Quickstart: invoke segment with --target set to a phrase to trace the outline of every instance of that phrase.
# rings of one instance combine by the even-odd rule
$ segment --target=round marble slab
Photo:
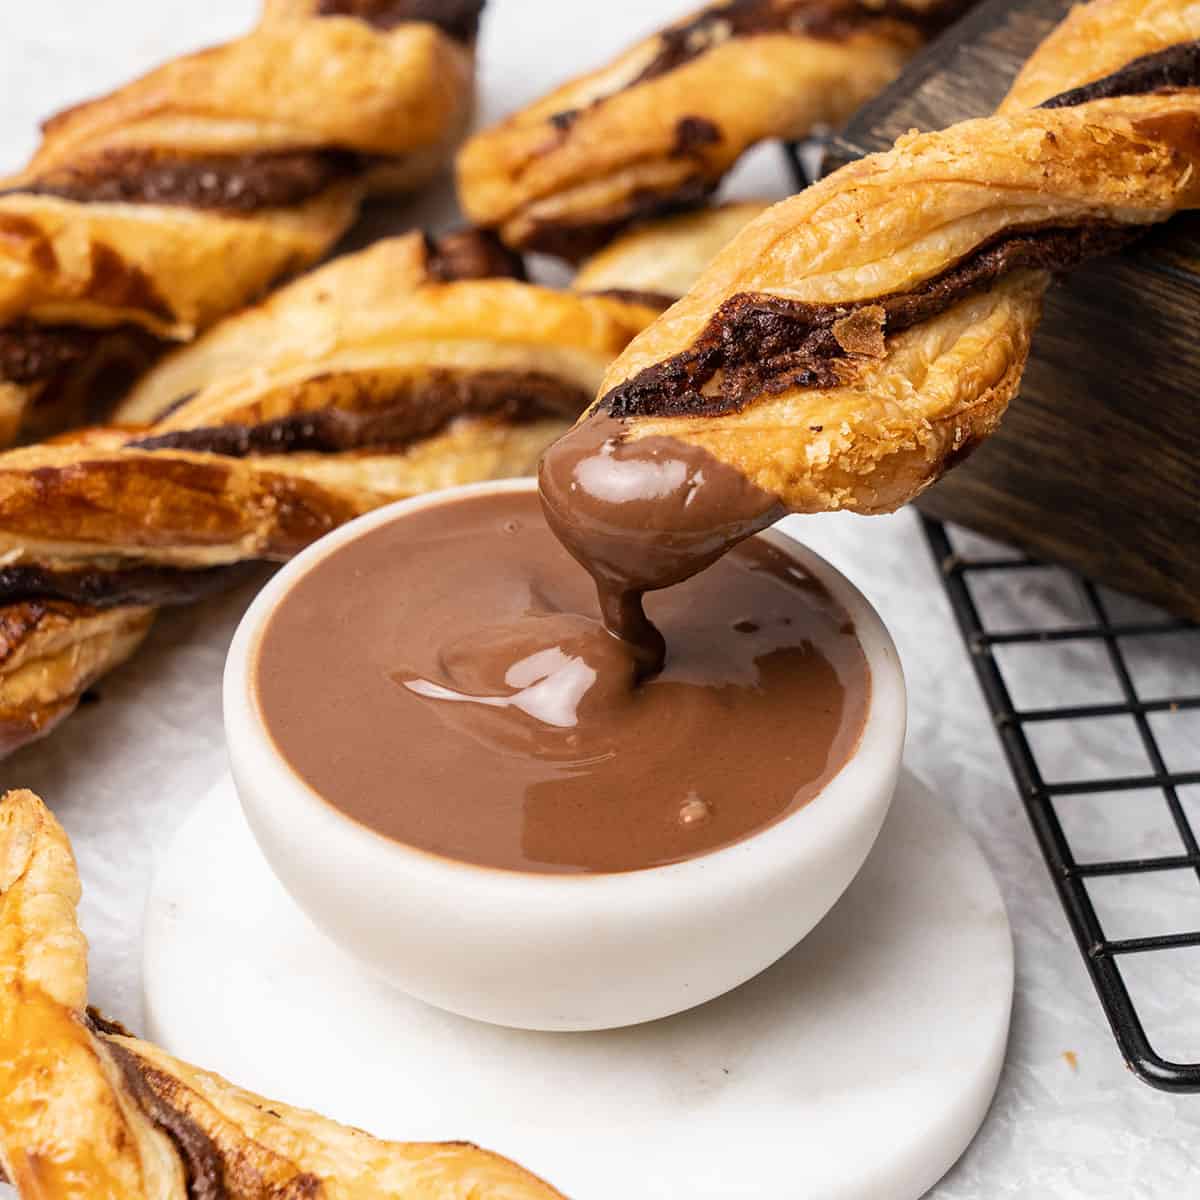
[[[517,1159],[577,1200],[786,1197],[790,1200],[917,1200],[946,1172],[970,1142],[987,1112],[1004,1058],[1013,990],[1013,955],[1007,915],[988,864],[967,833],[925,786],[907,773],[877,844],[858,878],[827,918],[785,959],[733,993],[687,1013],[629,1030],[542,1034],[491,1027],[435,1010],[392,990],[361,971],[309,924],[271,874],[248,831],[228,777],[208,795],[183,826],[158,871],[147,913],[145,973],[150,1035],[171,1051],[266,1095],[399,1140],[468,1139]]]

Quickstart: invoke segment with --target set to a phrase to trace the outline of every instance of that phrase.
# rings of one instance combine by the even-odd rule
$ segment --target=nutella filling
[[[1094,100],[1146,94],[1167,90],[1200,87],[1200,41],[1191,41],[1175,45],[1158,52],[1139,57],[1105,77],[1064,92],[1045,101],[1038,107],[1047,108],[1073,107]]]
[[[180,1086],[173,1078],[152,1067],[119,1042],[105,1041],[106,1050],[116,1064],[128,1089],[139,1109],[168,1136],[178,1152],[185,1168],[188,1200],[231,1200],[232,1194],[226,1183],[224,1154],[214,1139],[184,1111],[172,1103],[172,1095]]]
[[[451,37],[467,45],[473,44],[477,36],[480,18],[485,6],[485,0],[319,0],[317,14],[323,16],[351,16],[362,20],[378,29],[386,31],[405,23],[418,22],[433,24]]]
[[[438,282],[448,282],[492,278],[509,278],[525,282],[528,277],[525,263],[521,255],[504,244],[496,233],[488,230],[466,227],[435,237],[425,234],[426,256],[426,269],[431,278]]]
[[[76,167],[64,167],[12,191],[31,194],[50,195],[82,203],[139,203],[183,206],[247,214],[264,209],[294,206],[316,196],[336,182],[363,169],[363,158],[350,152],[325,150],[301,150],[188,159],[169,159],[145,151],[107,152],[101,159]]]
[[[0,380],[20,385],[27,385],[43,382],[76,365],[89,355],[105,331],[74,326],[43,326],[30,321],[22,321],[0,329]]]
[[[664,310],[678,301],[679,296],[661,292],[619,288],[604,288],[584,291],[579,294],[613,299],[642,306]]]
[[[688,179],[671,191],[636,190],[625,201],[601,215],[595,215],[581,221],[533,219],[532,227],[519,238],[522,249],[554,256],[576,263],[603,248],[619,233],[631,224],[691,210],[704,205],[720,181],[698,177]]]
[[[783,515],[777,500],[700,448],[668,437],[627,438],[624,423],[598,408],[546,451],[540,466],[539,489],[547,524],[570,554],[589,572],[596,586],[600,611],[608,631],[632,647],[640,680],[661,671],[668,653],[665,638],[645,614],[644,593],[677,585],[714,563],[732,546]]]
[[[1089,258],[1117,250],[1141,234],[1142,229],[1092,223],[1076,227],[1007,231],[937,276],[908,291],[841,304],[814,304],[761,294],[739,294],[722,304],[692,348],[647,368],[608,392],[601,403],[613,416],[714,415],[737,411],[761,394],[801,387],[837,387],[853,367],[844,361],[856,355],[879,358],[884,351],[884,339],[939,315],[967,296],[994,284],[1002,276],[1021,267],[1063,271]]]
[[[667,29],[660,35],[661,47],[657,55],[629,87],[675,70],[727,41],[756,35],[782,33],[834,41],[844,40],[864,27],[884,21],[906,22],[928,37],[950,24],[972,4],[972,0],[946,0],[917,11],[900,0],[886,0],[882,3],[866,3],[861,0],[730,0],[703,10],[688,21]]]
[[[553,417],[573,419],[587,406],[588,396],[582,388],[548,375],[507,371],[454,372],[447,370],[431,370],[394,389],[387,398],[359,411],[333,408],[295,414],[253,425],[232,424],[179,430],[135,439],[126,444],[133,449],[202,451],[230,457],[297,452],[331,453],[369,449],[396,451],[443,431],[460,418],[485,417],[515,425]]]
[[[536,496],[521,491],[433,503],[330,551],[286,593],[261,634],[252,668],[257,704],[268,732],[289,764],[325,801],[372,830],[435,855],[495,868],[545,873],[625,872],[691,858],[739,841],[805,805],[836,775],[858,744],[870,699],[870,669],[845,611],[799,561],[767,541],[751,540],[714,565],[703,587],[686,584],[648,599],[649,614],[670,640],[671,656],[657,677],[637,685],[638,664],[629,647],[605,631],[590,583],[547,529]]]
[[[134,566],[107,568],[54,569],[32,564],[17,564],[0,567],[0,606],[33,600],[53,600],[70,602],[94,608],[105,608],[126,605],[149,605],[159,607],[191,603],[235,586],[251,576],[258,564],[247,562],[200,569],[185,569],[149,566]]]

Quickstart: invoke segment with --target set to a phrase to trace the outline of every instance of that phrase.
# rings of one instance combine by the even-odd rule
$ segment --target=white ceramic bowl
[[[531,480],[480,483],[401,502],[371,513],[330,534],[282,569],[254,601],[233,639],[224,677],[224,717],[233,775],[250,828],[279,880],[319,929],[366,967],[433,1005],[488,1022],[541,1030],[588,1030],[634,1024],[669,1015],[714,998],[761,972],[807,934],[850,884],[873,844],[891,802],[901,762],[906,720],[905,684],[894,644],[876,612],[849,582],[815,554],[777,532],[767,534],[815,574],[850,613],[868,661],[873,690],[859,748],[833,780],[808,805],[738,844],[680,863],[620,874],[546,875],[505,871],[448,860],[392,841],[354,822],[319,797],[289,767],[264,729],[251,688],[252,665],[263,626],[288,589],[330,552],[375,528],[420,509],[466,496],[530,490]]]

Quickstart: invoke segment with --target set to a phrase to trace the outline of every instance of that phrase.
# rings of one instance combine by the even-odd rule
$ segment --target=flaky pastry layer
[[[11,791],[0,798],[0,1167],[22,1195],[47,1200],[435,1200],[559,1200],[559,1193],[511,1161],[465,1143],[403,1143],[382,1141],[309,1112],[265,1099],[166,1054],[87,1009],[87,946],[75,916],[82,889],[66,833],[36,795],[27,791]]]

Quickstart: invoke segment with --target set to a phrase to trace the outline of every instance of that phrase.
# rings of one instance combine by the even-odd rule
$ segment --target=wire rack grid
[[[1184,789],[1200,784],[1200,770],[1172,769],[1155,718],[1200,710],[1200,695],[1142,697],[1127,650],[1131,643],[1171,638],[1171,658],[1200,666],[1200,626],[1140,606],[1139,619],[1127,620],[1112,615],[1113,600],[1091,581],[1057,567],[1062,577],[1073,582],[1082,605],[1082,621],[1048,625],[1040,613],[1022,627],[989,628],[975,594],[980,582],[1046,568],[1046,564],[1024,556],[964,554],[953,546],[946,526],[923,515],[922,524],[1013,775],[1084,961],[1126,1062],[1141,1079],[1157,1088],[1178,1092],[1200,1091],[1200,1062],[1174,1061],[1156,1050],[1124,977],[1131,958],[1183,950],[1200,953],[1200,923],[1187,927],[1187,917],[1200,910],[1200,890],[1194,902],[1181,905],[1181,928],[1143,936],[1114,936],[1107,932],[1090,888],[1099,880],[1125,880],[1160,873],[1182,872],[1200,889],[1200,837],[1184,802]],[[1004,647],[1047,648],[1065,643],[1099,649],[1112,672],[1118,693],[1116,700],[1017,706],[999,656]],[[1150,770],[1079,779],[1056,779],[1043,763],[1035,731],[1054,725],[1061,736],[1081,723],[1102,722],[1115,717],[1131,722]],[[1058,808],[1078,796],[1116,795],[1122,802],[1131,846],[1145,844],[1137,823],[1157,824],[1165,813],[1178,841],[1177,852],[1094,857],[1077,853]],[[1044,684],[1050,691],[1070,683],[1050,668]],[[1195,1000],[1195,1023],[1200,1026],[1200,1000]]]

